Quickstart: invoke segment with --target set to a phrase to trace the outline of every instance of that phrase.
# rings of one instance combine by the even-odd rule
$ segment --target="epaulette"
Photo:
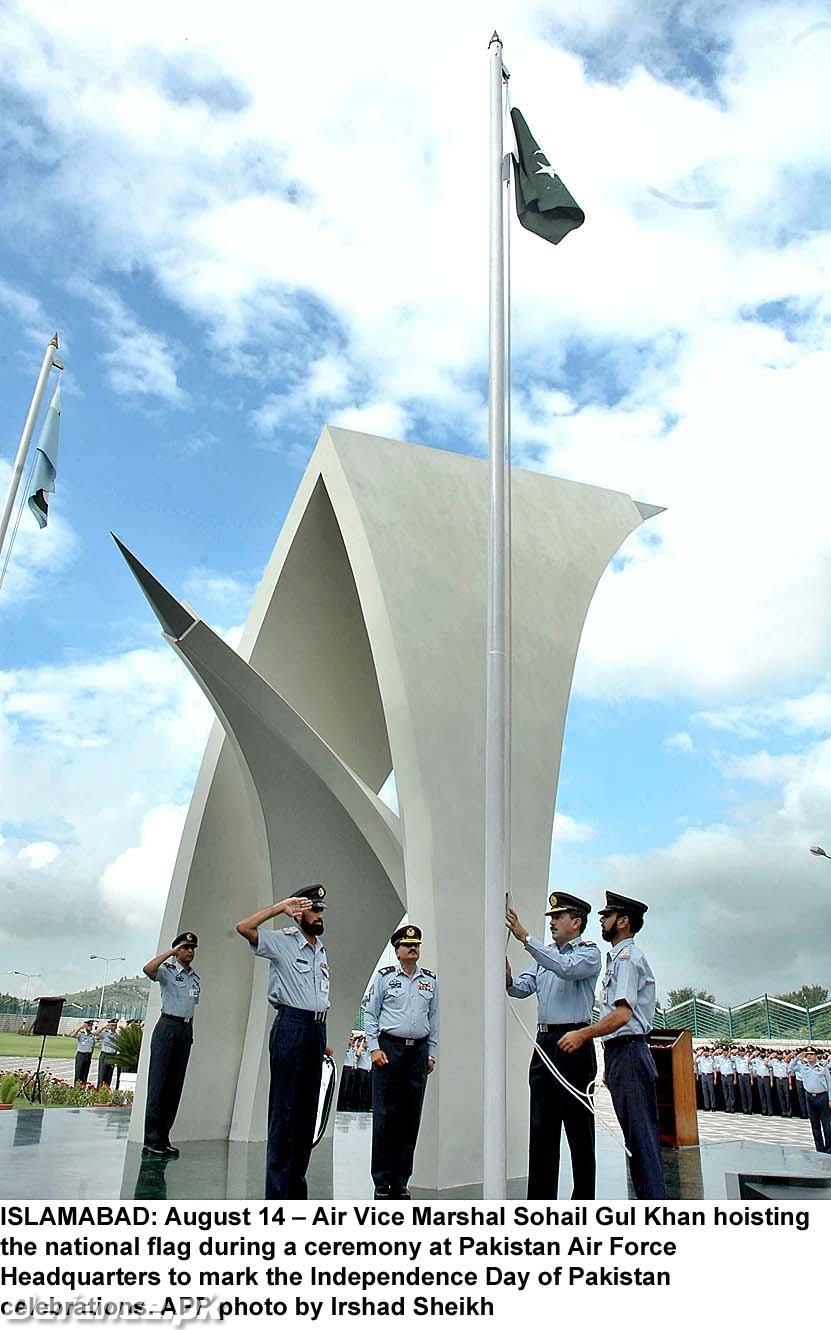
[[[593,947],[597,948],[597,944],[589,939],[580,939],[578,943],[579,946],[588,947]]]
[[[384,967],[379,970],[379,974],[384,975],[389,974],[394,972],[396,968],[393,964],[390,966]]]
[[[431,977],[435,978],[436,976],[435,972],[422,966],[422,972],[427,975]]]

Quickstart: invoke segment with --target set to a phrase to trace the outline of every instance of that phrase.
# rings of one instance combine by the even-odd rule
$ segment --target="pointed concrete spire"
[[[160,623],[165,634],[177,641],[196,621],[195,617],[163,587],[120,540],[111,532],[116,543]]]
[[[638,501],[634,501],[636,507],[645,521],[654,516],[666,511],[666,507],[657,506]]]

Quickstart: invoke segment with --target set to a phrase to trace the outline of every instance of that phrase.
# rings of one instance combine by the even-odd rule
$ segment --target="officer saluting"
[[[656,1087],[657,1071],[646,1040],[653,1026],[656,996],[654,975],[642,951],[631,940],[642,927],[648,905],[607,890],[605,908],[599,912],[603,940],[612,945],[606,959],[600,1017],[596,1024],[567,1034],[558,1042],[561,1049],[572,1052],[592,1037],[603,1037],[605,1078],[630,1156],[630,1169],[637,1199],[665,1199],[666,1192],[661,1163]]]
[[[256,956],[269,960],[268,1001],[276,1011],[269,1038],[270,1077],[265,1199],[308,1199],[306,1175],[312,1148],[324,1058],[326,1047],[326,1016],[329,1006],[329,965],[323,941],[326,888],[319,883],[307,888],[302,896],[284,899],[235,924],[237,932],[247,940]],[[285,929],[265,929],[264,923],[282,913],[294,918],[297,923]]]
[[[191,967],[198,940],[193,932],[183,932],[176,937],[170,949],[155,957],[143,967],[145,975],[161,987],[162,1013],[152,1034],[145,1117],[144,1154],[178,1156],[180,1151],[170,1143],[169,1136],[178,1109],[193,1040],[192,1019],[200,994],[200,978]]]
[[[508,994],[521,999],[536,993],[538,1004],[537,1044],[567,1080],[583,1093],[596,1076],[597,1067],[593,1043],[589,1040],[576,1053],[566,1054],[557,1045],[563,1033],[587,1026],[592,1016],[595,983],[602,964],[597,944],[581,939],[590,911],[590,903],[559,891],[549,897],[549,917],[553,946],[531,937],[511,908],[506,915],[506,923],[514,937],[522,943],[534,963],[514,980],[506,960],[506,985]],[[571,1153],[573,1184],[572,1199],[593,1199],[595,1194],[595,1130],[593,1113],[556,1079],[535,1049],[529,1070],[530,1101],[528,1199],[557,1199],[561,1133],[565,1129]]]
[[[419,965],[422,931],[410,923],[396,930],[390,939],[399,963],[379,969],[364,1001],[364,1029],[372,1062],[371,1080],[373,1123],[371,1170],[375,1188],[375,1199],[410,1199],[407,1184],[411,1175],[427,1079],[434,1067],[437,1048],[439,1004],[436,974]]]

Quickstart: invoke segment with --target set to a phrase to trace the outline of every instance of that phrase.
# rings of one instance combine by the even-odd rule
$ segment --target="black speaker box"
[[[63,997],[41,997],[38,1002],[38,1006],[33,1028],[33,1034],[38,1035],[54,1035],[58,1033],[60,1019],[65,1000]]]

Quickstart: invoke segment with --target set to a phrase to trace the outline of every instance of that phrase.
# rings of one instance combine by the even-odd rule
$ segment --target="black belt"
[[[821,1090],[816,1092],[805,1091],[806,1095],[810,1098],[819,1098],[817,1097],[828,1098],[826,1092]]]
[[[427,1041],[428,1036],[416,1038],[409,1038],[398,1036],[387,1031],[381,1031],[379,1037],[388,1039],[407,1047],[416,1047],[421,1045]]]
[[[537,1029],[538,1033],[547,1033],[566,1032],[587,1027],[588,1022],[581,1022],[579,1023],[553,1024],[549,1023],[538,1024]]]
[[[298,1008],[284,1004],[279,1004],[277,1007],[278,1014],[287,1014],[290,1018],[311,1023],[322,1023],[326,1021],[327,1011],[314,1011]]]
[[[187,1018],[178,1015],[162,1012],[162,1015],[165,1019],[184,1024],[191,1024],[193,1017]]]
[[[631,1034],[621,1036],[604,1041],[604,1052],[614,1046],[618,1046],[638,1042],[646,1042],[649,1037],[645,1034]]]

